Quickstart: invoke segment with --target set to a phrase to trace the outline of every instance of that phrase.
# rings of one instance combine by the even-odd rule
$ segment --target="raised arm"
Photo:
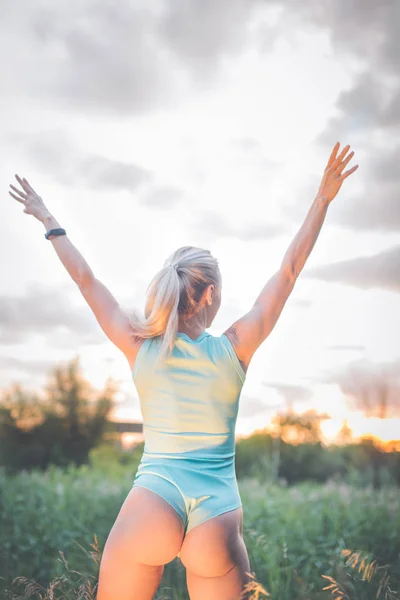
[[[132,329],[127,317],[112,293],[97,279],[82,255],[66,235],[49,238],[58,256],[71,277],[79,288],[105,334],[125,355],[128,359],[136,351]],[[42,223],[47,231],[61,226],[46,207],[41,197],[35,192],[26,179],[22,179],[16,175],[16,179],[21,186],[23,191],[11,185],[15,193],[9,191],[10,195],[24,205],[24,213],[32,215]]]
[[[302,226],[287,250],[279,270],[274,274],[263,288],[249,312],[239,319],[224,332],[231,342],[239,359],[246,370],[255,351],[268,336],[273,329],[304,265],[316,241],[325,218],[329,204],[337,194],[344,180],[357,169],[358,164],[344,173],[343,170],[351,159],[355,152],[352,152],[345,158],[350,146],[346,146],[338,157],[339,142],[333,149],[324,172],[318,192]]]

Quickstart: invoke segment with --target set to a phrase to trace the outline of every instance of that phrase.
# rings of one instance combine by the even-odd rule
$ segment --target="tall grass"
[[[288,488],[270,484],[261,484],[254,479],[238,480],[244,511],[244,536],[253,575],[248,591],[248,598],[268,598],[272,600],[320,600],[324,599],[363,600],[392,600],[400,598],[400,501],[398,488],[389,487],[376,491],[369,488],[360,489],[337,483],[324,485],[303,484]],[[45,473],[35,472],[9,477],[0,471],[0,597],[12,600],[38,599],[43,600],[94,600],[102,548],[123,502],[131,487],[137,465],[133,459],[125,465],[114,465],[111,471],[108,467],[51,468]],[[178,558],[166,566],[160,587],[156,600],[188,600],[184,568]]]

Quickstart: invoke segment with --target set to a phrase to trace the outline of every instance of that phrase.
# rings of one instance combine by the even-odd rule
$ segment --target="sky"
[[[159,0],[113,1],[39,0],[32,4],[18,0],[0,5],[1,95],[0,178],[2,193],[0,208],[0,389],[18,383],[34,392],[43,389],[52,368],[78,355],[84,376],[100,390],[110,376],[120,386],[114,419],[141,420],[139,403],[127,360],[105,335],[44,234],[46,228],[7,193],[15,173],[28,179],[95,273],[124,307],[144,310],[146,287],[174,249],[187,244],[208,248],[219,261],[223,281],[221,309],[208,332],[219,335],[250,309],[265,283],[279,268],[287,248],[301,226],[316,195],[334,143],[350,144],[358,170],[346,180],[330,207],[316,243],[273,331],[254,354],[241,395],[237,425],[237,435],[246,435],[289,407],[299,412],[313,408],[330,416],[322,423],[325,437],[332,440],[345,419],[356,435],[371,433],[387,440],[400,438],[400,141],[400,4],[394,0],[263,1],[259,0]],[[388,387],[386,419],[380,419],[377,409],[382,382]]]

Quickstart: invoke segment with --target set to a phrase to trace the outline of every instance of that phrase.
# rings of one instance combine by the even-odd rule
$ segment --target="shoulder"
[[[233,325],[223,333],[221,337],[225,337],[228,341],[234,352],[236,357],[239,362],[241,367],[246,374],[247,372],[250,361],[241,353],[239,344],[240,342],[238,332],[235,325]]]
[[[124,353],[125,356],[129,364],[131,372],[133,371],[140,349],[147,339],[153,339],[151,338],[140,338],[134,337],[130,346]]]
[[[218,336],[211,336],[214,350],[219,357],[228,356],[243,382],[245,379],[248,367],[247,363],[239,358],[237,351],[235,332],[229,330]]]

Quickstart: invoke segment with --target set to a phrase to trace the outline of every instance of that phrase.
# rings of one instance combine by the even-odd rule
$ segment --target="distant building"
[[[112,431],[115,431],[119,433],[123,433],[127,432],[132,433],[143,433],[143,422],[119,422],[111,421],[109,422],[112,426]]]
[[[124,449],[128,449],[135,445],[144,441],[143,424],[142,422],[120,421],[108,421],[108,425],[107,430],[104,436],[104,440],[114,440],[118,446]]]

